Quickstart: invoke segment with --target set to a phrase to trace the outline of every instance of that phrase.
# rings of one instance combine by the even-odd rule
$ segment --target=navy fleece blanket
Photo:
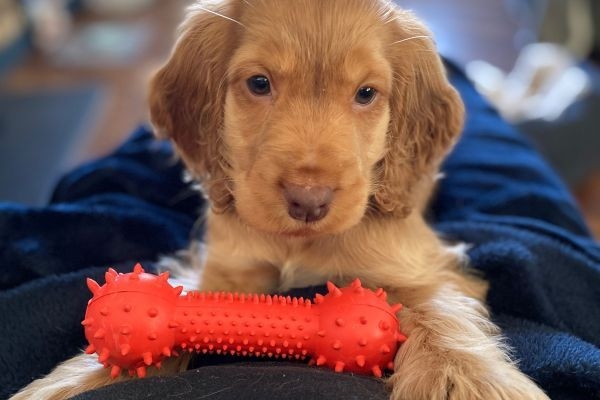
[[[450,67],[452,79],[467,105],[468,119],[463,138],[443,167],[446,175],[433,203],[429,218],[443,236],[472,244],[469,253],[472,265],[483,272],[491,284],[488,301],[495,321],[502,327],[522,370],[534,378],[553,399],[600,399],[600,247],[591,237],[574,202],[560,180],[520,134],[504,122],[475,91],[460,72]],[[205,204],[182,179],[182,166],[174,160],[170,144],[154,140],[148,130],[142,127],[112,155],[79,168],[63,178],[46,208],[33,209],[14,204],[0,204],[0,398],[4,398],[32,380],[50,371],[55,365],[79,352],[85,346],[81,321],[89,295],[84,278],[88,276],[101,280],[108,265],[127,272],[139,260],[150,270],[158,257],[185,247],[192,238],[202,234],[202,227],[195,222]],[[213,359],[200,359],[194,368],[177,377],[136,380],[79,396],[83,399],[175,398],[248,399],[280,398],[297,399],[326,398],[355,399],[386,398],[383,386],[375,379],[354,377],[290,363],[239,362],[223,364]]]

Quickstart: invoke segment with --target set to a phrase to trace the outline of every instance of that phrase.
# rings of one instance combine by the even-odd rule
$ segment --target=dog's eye
[[[260,96],[265,96],[271,94],[271,89],[269,80],[267,77],[260,75],[256,75],[251,77],[246,81],[248,89],[254,94]]]
[[[357,104],[363,105],[367,105],[371,103],[374,99],[376,95],[377,91],[374,88],[370,87],[362,87],[360,88],[359,88],[355,96],[355,100]]]

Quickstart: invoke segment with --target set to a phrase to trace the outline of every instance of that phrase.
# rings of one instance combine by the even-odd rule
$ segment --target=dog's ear
[[[235,48],[239,26],[235,21],[235,8],[226,3],[217,8],[209,10],[198,5],[190,7],[188,14],[179,31],[179,37],[168,61],[155,75],[151,81],[149,95],[150,117],[157,136],[172,139],[179,154],[195,178],[200,180],[210,200],[213,211],[222,212],[230,206],[233,200],[228,180],[226,154],[219,136],[222,128],[226,88],[226,75],[229,59]]]
[[[380,212],[392,214],[403,217],[409,214],[415,205],[415,185],[424,179],[431,179],[445,156],[449,151],[462,130],[464,117],[464,106],[458,93],[448,82],[444,66],[438,54],[430,32],[410,12],[397,11],[388,25],[392,32],[388,44],[388,56],[393,69],[394,79],[390,102],[391,116],[387,140],[388,150],[378,169],[378,188],[373,197],[375,206]]]

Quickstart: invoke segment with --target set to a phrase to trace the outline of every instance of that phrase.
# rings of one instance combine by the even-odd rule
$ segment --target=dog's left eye
[[[360,87],[356,93],[355,98],[356,103],[360,104],[361,105],[367,105],[371,103],[374,99],[377,93],[377,92],[374,88],[370,87]]]
[[[246,82],[248,89],[254,94],[258,96],[265,96],[271,94],[271,89],[269,80],[267,77],[260,75],[256,75],[249,78]]]

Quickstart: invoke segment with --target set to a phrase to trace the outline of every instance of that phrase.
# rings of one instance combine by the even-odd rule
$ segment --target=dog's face
[[[170,61],[156,76],[152,84],[151,108],[154,125],[171,136],[188,167],[205,182],[214,205],[218,211],[233,210],[250,225],[267,232],[293,236],[311,236],[341,232],[357,224],[368,211],[403,215],[411,205],[411,188],[426,174],[431,174],[459,131],[462,114],[459,99],[447,83],[427,31],[409,14],[396,11],[386,2],[371,0],[293,1],[255,0],[227,2],[209,12],[203,6],[191,11]]]
[[[228,68],[223,137],[228,152],[237,211],[245,221],[263,230],[291,235],[303,235],[338,232],[356,224],[364,214],[372,188],[374,165],[384,157],[389,119],[389,97],[392,81],[392,69],[384,54],[382,33],[372,15],[353,10],[357,14],[340,17],[336,26],[327,25],[324,16],[341,12],[333,2],[318,2],[319,9],[307,9],[303,3],[274,1],[265,9],[250,8],[240,21],[246,26],[241,43],[234,54]],[[287,18],[289,22],[280,30],[271,28]],[[305,23],[314,17],[313,23]]]

